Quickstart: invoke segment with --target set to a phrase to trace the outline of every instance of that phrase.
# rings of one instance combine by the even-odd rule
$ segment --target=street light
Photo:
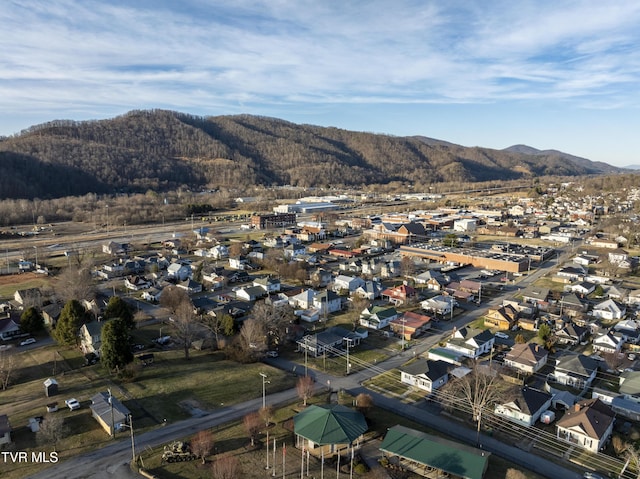
[[[266,406],[266,394],[265,396],[266,388],[265,390],[266,383],[270,383],[270,381],[266,381],[267,375],[263,373],[259,373],[262,378],[262,408],[264,409]]]

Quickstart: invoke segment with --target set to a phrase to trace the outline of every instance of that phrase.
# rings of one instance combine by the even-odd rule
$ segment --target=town
[[[199,212],[178,221],[151,225],[115,224],[113,207],[104,206],[105,224],[87,231],[65,225],[15,225],[1,236],[6,259],[0,280],[0,439],[3,477],[88,477],[94,469],[119,467],[118,477],[296,477],[455,478],[478,479],[639,477],[640,467],[640,283],[638,276],[640,248],[640,188],[628,186],[611,193],[586,192],[580,178],[535,186],[492,191],[383,195],[350,191],[283,200],[269,210],[255,211],[256,198],[240,197],[226,214]]]

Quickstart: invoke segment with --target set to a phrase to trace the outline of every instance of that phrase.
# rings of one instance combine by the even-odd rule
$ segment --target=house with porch
[[[509,304],[494,308],[489,308],[484,317],[484,325],[498,330],[509,331],[517,323],[519,316],[519,311],[513,306]]]
[[[131,412],[115,397],[108,392],[99,392],[92,397],[90,407],[92,416],[109,435],[113,435],[115,432],[120,431],[127,425],[129,425],[129,419]]]
[[[432,318],[430,316],[424,315],[411,311],[407,311],[397,318],[392,320],[390,324],[391,329],[395,334],[400,336],[404,335],[404,340],[408,341],[419,336],[423,333],[431,328],[431,322]]]
[[[92,321],[82,325],[79,331],[80,343],[81,349],[84,355],[85,354],[93,353],[100,357],[101,338],[101,331],[106,321]]]
[[[364,285],[365,281],[359,277],[355,277],[344,275],[338,275],[333,282],[333,291],[336,292],[346,291],[350,294],[360,287]]]
[[[595,358],[581,354],[566,354],[556,359],[554,371],[548,375],[547,381],[553,393],[553,382],[580,390],[585,391],[590,387],[599,369],[603,364],[603,362]]]
[[[615,419],[615,414],[610,407],[597,398],[578,402],[563,415],[556,424],[556,437],[561,440],[565,441],[587,450],[593,453],[598,453],[605,445],[612,433]]]
[[[406,285],[399,285],[399,286],[388,288],[382,291],[381,295],[383,299],[387,301],[397,307],[408,304],[417,297],[417,293],[416,289]]]
[[[608,299],[601,302],[594,306],[591,314],[595,317],[600,319],[609,320],[618,320],[623,318],[626,314],[626,307],[623,305],[618,303],[612,299]]]
[[[495,336],[488,330],[482,330],[469,327],[464,327],[455,331],[451,337],[446,343],[446,348],[460,353],[464,356],[474,359],[490,352],[495,342]]]
[[[548,351],[538,344],[526,343],[523,344],[517,343],[512,348],[504,357],[504,365],[511,368],[528,375],[534,374],[547,364],[548,356]]]
[[[358,335],[343,328],[339,327],[332,327],[322,332],[312,335],[308,335],[296,341],[298,347],[298,351],[318,357],[326,354],[333,355],[338,350],[342,350],[348,341],[350,348],[359,345],[362,338]]]
[[[396,307],[390,307],[375,306],[364,309],[360,314],[359,324],[368,328],[379,330],[388,326],[395,319],[399,317],[399,314],[395,308]]]
[[[449,370],[453,367],[450,363],[439,360],[432,360],[419,358],[415,361],[408,364],[403,365],[399,368],[401,373],[401,382],[426,392],[430,394],[435,390],[441,387],[448,382],[449,374]]]
[[[515,423],[529,427],[534,425],[538,420],[543,412],[551,407],[552,395],[544,391],[526,386],[513,391],[513,396],[507,401],[496,405],[494,409],[495,414]]]

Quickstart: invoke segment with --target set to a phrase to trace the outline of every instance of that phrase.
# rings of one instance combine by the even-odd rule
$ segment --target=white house
[[[540,370],[547,363],[548,353],[545,349],[537,344],[525,343],[521,344],[517,343],[512,348],[504,357],[504,365],[522,372],[526,374],[532,374]]]
[[[451,338],[447,342],[446,348],[458,352],[465,356],[474,359],[482,355],[490,352],[495,342],[495,338],[490,330],[483,330],[467,327],[465,327],[455,331]]]
[[[360,317],[359,321],[360,325],[377,330],[383,329],[389,325],[391,321],[399,317],[399,314],[394,307],[388,307],[374,306],[366,309],[360,313]]]
[[[547,392],[525,386],[518,391],[516,396],[507,402],[500,404],[496,404],[494,411],[496,415],[501,416],[510,421],[526,426],[531,426],[535,424],[543,412],[551,407],[552,395]]]
[[[593,307],[592,314],[594,317],[607,320],[611,320],[622,319],[626,314],[626,308],[618,303],[611,299],[608,299],[598,304]]]
[[[353,277],[345,275],[338,275],[333,282],[333,291],[338,292],[345,290],[351,294],[360,287],[364,286],[365,282],[363,278],[357,277]]]
[[[169,265],[167,269],[167,274],[168,278],[173,278],[179,281],[183,281],[192,276],[192,270],[190,266],[182,263],[177,262]]]
[[[611,435],[613,430],[615,415],[609,406],[604,403],[599,399],[591,399],[576,403],[573,407],[568,410],[560,420],[556,423],[557,438],[571,443],[577,446],[588,450],[594,453],[598,453],[604,446]]]
[[[607,332],[597,334],[593,340],[593,352],[601,352],[607,354],[612,354],[620,352],[625,341],[625,336],[619,332],[612,333],[614,332],[607,331]]]
[[[575,355],[569,354],[557,358],[554,370],[548,377],[548,380],[557,382],[559,384],[569,386],[581,390],[586,390],[594,380],[602,362],[592,357],[581,354]]]
[[[401,375],[401,382],[430,393],[446,384],[448,380],[450,364],[444,361],[419,359],[411,363],[400,367]]]

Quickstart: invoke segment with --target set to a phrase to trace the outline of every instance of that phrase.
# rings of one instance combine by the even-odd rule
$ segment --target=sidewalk
[[[371,475],[377,479],[390,479],[390,477],[385,469],[379,464],[378,459],[380,456],[379,448],[382,442],[378,439],[373,439],[365,442],[360,449],[359,452],[363,460],[371,470]]]

